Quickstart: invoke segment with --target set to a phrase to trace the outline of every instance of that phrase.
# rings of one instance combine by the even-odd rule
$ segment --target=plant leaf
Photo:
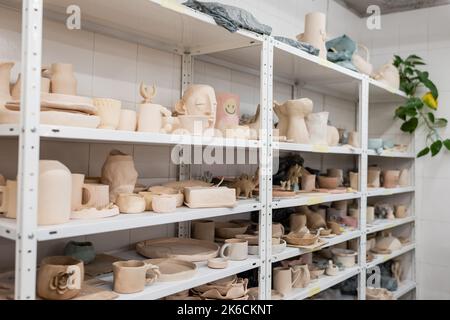
[[[401,126],[401,130],[404,132],[412,133],[417,129],[418,125],[418,118],[414,117],[415,118],[412,118],[408,121],[406,122]]]
[[[427,147],[426,148],[419,152],[417,156],[418,158],[422,157],[426,155],[430,152],[430,148],[428,147]]]
[[[444,146],[448,149],[446,150],[450,150],[450,139],[447,139],[443,142]]]
[[[447,127],[448,123],[448,120],[444,118],[439,118],[435,120],[434,128],[443,128]]]
[[[395,117],[397,117],[403,120],[404,121],[406,121],[406,112],[407,108],[403,106],[399,107],[398,107],[395,112]]]
[[[428,118],[430,121],[430,122],[434,124],[435,122],[435,118],[434,114],[430,112],[429,114],[428,112]]]
[[[431,148],[432,157],[435,157],[441,150],[443,146],[443,144],[441,140],[437,140],[431,145],[430,150]]]

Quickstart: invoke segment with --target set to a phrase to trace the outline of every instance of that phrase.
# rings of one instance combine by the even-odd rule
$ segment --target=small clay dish
[[[228,267],[228,260],[223,258],[214,258],[208,260],[208,267],[212,269],[224,269]]]

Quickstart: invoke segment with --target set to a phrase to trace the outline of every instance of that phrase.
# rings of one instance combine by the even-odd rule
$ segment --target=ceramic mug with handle
[[[145,286],[155,283],[160,275],[159,267],[143,261],[131,260],[129,261],[122,261],[113,263],[114,282],[113,287],[115,292],[123,294],[128,294],[142,292],[145,288]]]
[[[235,261],[242,261],[247,259],[248,257],[248,242],[247,240],[239,239],[227,239],[221,249],[220,253],[220,257]]]
[[[292,291],[293,285],[299,281],[301,274],[297,272],[294,273],[292,268],[288,267],[278,267],[273,269],[273,289],[284,295],[288,294]]]

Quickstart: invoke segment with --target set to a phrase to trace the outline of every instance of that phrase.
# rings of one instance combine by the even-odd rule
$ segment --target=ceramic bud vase
[[[0,107],[2,107],[4,103],[11,99],[10,86],[11,69],[13,68],[14,64],[13,62],[1,62],[0,60]]]
[[[71,173],[68,168],[58,161],[45,160],[41,160],[39,164],[40,165],[39,178],[38,216],[38,225],[53,225],[62,224],[68,222],[70,218],[72,201],[72,178]]]
[[[310,114],[307,118],[306,123],[310,137],[310,144],[324,145],[328,145],[328,124],[327,126],[329,114],[328,112],[322,112],[320,113]]]
[[[120,117],[119,124],[117,130],[122,131],[132,131],[132,132],[136,131],[137,125],[137,115],[136,111],[132,110],[122,109],[120,112]]]
[[[122,105],[121,101],[113,99],[95,98],[97,99],[93,99],[93,103],[97,110],[98,115],[100,118],[100,124],[98,128],[100,129],[113,130],[117,130],[119,125]]]
[[[297,40],[305,42],[311,45],[320,50],[319,57],[323,59],[327,59],[326,38],[326,14],[319,12],[310,12],[305,17],[305,32],[297,36]]]
[[[313,104],[312,100],[308,99],[300,99],[298,100],[293,100],[287,101],[284,105],[289,121],[287,130],[286,135],[288,140],[295,143],[304,144],[310,144],[310,137],[307,126],[305,118],[310,115],[313,109]]]
[[[383,187],[386,188],[397,188],[399,184],[400,171],[396,170],[385,170],[387,171],[383,171]]]
[[[55,93],[69,95],[77,95],[77,81],[74,75],[73,66],[72,64],[58,63],[54,63],[51,67],[51,71],[52,75],[51,80],[51,89],[52,93]]]
[[[369,188],[380,188],[381,184],[380,182],[381,170],[378,168],[374,167],[370,167],[368,170],[368,174],[367,185]]]
[[[402,187],[408,187],[410,184],[410,176],[409,171],[408,169],[405,169],[401,170],[399,178],[399,186]]]
[[[240,111],[240,97],[236,95],[229,93],[217,93],[217,105],[216,120],[215,127],[223,132],[224,132],[228,129],[233,129],[239,127]]]

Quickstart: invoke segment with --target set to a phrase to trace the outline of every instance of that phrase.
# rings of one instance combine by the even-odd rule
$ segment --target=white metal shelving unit
[[[200,264],[197,276],[189,280],[173,284],[157,284],[148,288],[142,294],[119,297],[123,299],[156,299],[243,271],[259,268],[260,299],[270,299],[272,263],[304,254],[309,251],[291,248],[272,256],[271,248],[272,210],[276,209],[346,200],[357,199],[361,205],[359,230],[347,231],[340,236],[328,240],[326,247],[359,238],[359,253],[358,266],[341,272],[336,277],[324,277],[304,289],[297,289],[288,299],[306,299],[354,276],[358,276],[358,299],[365,299],[366,269],[415,249],[414,243],[390,255],[378,258],[366,264],[366,234],[414,222],[414,217],[390,223],[366,226],[367,197],[414,192],[414,187],[398,189],[367,190],[367,177],[368,157],[376,155],[367,149],[369,102],[403,101],[404,93],[389,88],[365,76],[351,71],[267,37],[241,30],[233,34],[216,25],[212,18],[183,6],[172,0],[130,0],[125,8],[121,0],[46,0],[44,8],[41,0],[23,0],[22,64],[23,85],[22,96],[22,120],[20,125],[0,125],[0,139],[19,139],[19,202],[17,222],[0,218],[0,236],[16,241],[16,286],[15,295],[17,299],[35,299],[36,261],[37,242],[83,235],[132,229],[179,222],[179,237],[189,236],[189,220],[219,217],[253,211],[260,211],[260,255],[240,263],[233,263],[228,270],[211,270]],[[182,90],[193,81],[193,60],[199,59],[260,76],[260,92],[262,133],[260,141],[240,141],[225,139],[200,139],[158,134],[134,133],[39,125],[39,99],[40,73],[42,31],[42,17],[57,21],[64,21],[66,6],[77,4],[83,9],[83,29],[143,44],[153,48],[179,54],[182,59]],[[196,210],[183,208],[172,214],[165,215],[145,214],[117,217],[100,221],[74,221],[60,226],[44,227],[36,226],[39,147],[42,140],[159,145],[206,145],[252,149],[258,149],[260,153],[260,200],[241,201],[234,209],[218,209]],[[339,98],[355,103],[357,128],[361,135],[361,149],[307,145],[300,145],[274,142],[272,131],[273,80]],[[358,192],[287,199],[272,199],[272,161],[277,150],[340,156],[355,156],[360,171],[360,187]],[[395,294],[399,297],[415,288],[415,278],[403,284]],[[18,9],[22,2],[18,0],[1,0],[0,5]],[[413,154],[386,154],[381,156],[413,159]],[[189,178],[189,167],[181,164],[180,178]],[[130,257],[133,253],[123,253],[123,257]],[[117,20],[117,11],[124,15]]]

